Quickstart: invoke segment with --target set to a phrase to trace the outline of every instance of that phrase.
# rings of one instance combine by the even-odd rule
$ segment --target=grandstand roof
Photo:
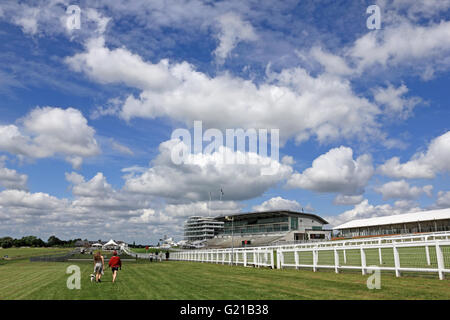
[[[244,213],[240,213],[229,215],[216,217],[215,219],[219,220],[220,221],[225,221],[227,216],[232,217],[236,220],[242,220],[250,218],[255,218],[260,217],[258,218],[267,217],[271,217],[278,214],[289,216],[306,216],[318,220],[324,224],[329,224],[328,222],[319,216],[314,214],[308,213],[289,211],[291,210],[277,210],[273,211],[252,212]]]
[[[365,227],[383,225],[388,225],[405,223],[416,222],[450,219],[450,208],[446,209],[443,209],[402,214],[365,219],[354,220],[343,224],[332,229],[337,230]]]

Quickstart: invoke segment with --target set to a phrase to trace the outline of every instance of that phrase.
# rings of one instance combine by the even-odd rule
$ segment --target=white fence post
[[[362,246],[361,246],[360,250],[361,258],[362,274],[363,275],[367,274],[366,273],[366,265],[367,267],[366,260],[366,255],[364,250]]]
[[[298,264],[299,266],[299,258],[298,254],[299,254],[297,250],[295,250],[294,253],[295,264],[295,268],[297,269],[299,268]]]
[[[271,268],[274,269],[274,251],[272,250],[270,251],[271,261]]]
[[[279,249],[275,252],[277,252],[277,269],[281,269],[281,262],[280,253],[280,249]]]
[[[339,273],[339,257],[337,249],[335,247],[334,252],[335,268],[335,273]]]
[[[394,256],[395,270],[396,277],[400,277],[400,269],[399,271],[400,265],[400,260],[398,251],[397,246],[396,248],[394,241],[393,244],[393,252]]]
[[[381,242],[381,239],[380,238],[379,243],[380,247],[378,249],[379,255],[379,259],[380,267],[383,263],[382,254]]]
[[[347,262],[346,249],[343,249],[344,264],[347,264]]]
[[[427,245],[425,245],[425,249],[427,261],[428,266],[429,265],[431,265],[430,255],[429,250],[429,246]],[[426,237],[425,239],[426,241],[428,237]]]
[[[317,250],[313,249],[313,270],[315,273],[317,269],[316,265],[317,267]]]
[[[244,251],[243,253],[244,263],[245,268],[247,265],[247,251]]]
[[[443,271],[445,268],[444,260],[442,250],[438,242],[436,240],[436,252],[438,268],[439,278],[440,280],[444,280],[444,273]]]

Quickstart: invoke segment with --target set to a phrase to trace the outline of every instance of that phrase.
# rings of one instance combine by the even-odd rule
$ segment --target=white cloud
[[[390,85],[386,88],[381,88],[379,87],[373,90],[374,98],[376,102],[385,107],[384,112],[387,116],[392,117],[397,117],[403,119],[405,119],[411,116],[413,111],[414,107],[422,101],[419,97],[405,98],[401,97],[409,91],[407,87],[403,84],[397,88]]]
[[[283,210],[298,211],[302,211],[303,207],[302,208],[301,204],[294,200],[291,200],[285,199],[281,197],[274,197],[264,202],[259,205],[253,206],[252,210],[257,211],[262,211]]]
[[[392,181],[385,184],[380,187],[373,189],[377,192],[383,195],[383,200],[387,200],[395,198],[402,199],[415,199],[419,198],[423,193],[430,197],[432,196],[432,192],[433,186],[429,185],[425,186],[421,188],[415,186],[411,187],[404,179],[400,181]]]
[[[165,214],[172,217],[182,218],[185,219],[189,217],[194,215],[199,216],[207,216],[214,217],[222,215],[233,214],[240,212],[243,206],[234,201],[212,201],[195,202],[184,204],[168,204],[162,209]]]
[[[0,186],[5,188],[8,189],[14,189],[23,190],[27,189],[27,183],[28,177],[27,175],[18,173],[16,170],[6,168],[1,160],[3,159],[0,156]]]
[[[216,57],[216,60],[221,64],[225,61],[237,44],[242,41],[254,41],[258,39],[258,38],[251,24],[247,22],[243,21],[241,17],[233,13],[227,13],[218,18],[220,29],[218,36],[220,42],[219,45],[213,53]]]
[[[80,111],[72,108],[64,109],[52,107],[37,107],[19,121],[23,124],[23,130],[15,125],[8,125],[0,126],[0,149],[20,156],[24,156],[32,158],[44,158],[53,156],[57,154],[63,155],[76,169],[80,166],[84,157],[95,156],[101,152],[94,137],[95,130],[88,125],[87,121]]]
[[[346,195],[341,194],[337,195],[333,202],[336,205],[356,205],[360,203],[364,200],[364,196],[362,195]]]
[[[444,192],[445,191],[440,191],[438,194],[438,198],[436,202],[436,206],[440,208],[449,208],[450,206],[450,191]]]
[[[314,77],[301,68],[285,69],[278,73],[268,71],[266,82],[259,84],[226,73],[211,77],[195,70],[193,66],[185,62],[173,64],[166,60],[162,60],[158,63],[145,62],[142,58],[124,48],[110,49],[106,47],[103,37],[89,41],[86,45],[86,51],[67,58],[66,62],[73,70],[84,73],[92,79],[101,83],[121,83],[142,90],[138,97],[131,95],[126,98],[118,114],[126,121],[136,117],[149,118],[168,117],[191,126],[195,120],[202,120],[205,127],[222,129],[231,128],[281,128],[280,134],[282,139],[294,137],[300,142],[314,135],[322,142],[344,138],[356,137],[362,139],[380,135],[376,119],[381,110],[366,99],[358,96],[353,92],[349,81],[329,74],[322,74]]]
[[[389,204],[379,205],[375,206],[368,203],[370,202],[367,199],[356,205],[354,208],[336,216],[324,217],[334,227],[353,220],[371,218],[383,216],[387,216],[399,214],[419,211],[423,210],[419,208],[415,202],[402,200],[395,202],[393,206]]]
[[[420,152],[416,154],[407,162],[402,164],[398,157],[391,158],[382,165],[377,168],[379,172],[384,175],[395,178],[404,178],[409,179],[420,178],[431,179],[435,177],[438,173],[450,171],[450,163],[448,160],[450,157],[450,131],[447,132],[431,141],[426,152]]]
[[[0,18],[4,19],[20,27],[25,34],[36,35],[44,34],[57,35],[62,34],[70,36],[72,41],[74,34],[67,27],[67,18],[70,16],[65,12],[69,6],[75,4],[65,0],[53,0],[51,1],[44,0],[40,1],[33,1],[33,4],[20,3],[12,1],[0,3],[0,12],[4,13]],[[98,10],[90,7],[84,6],[80,4],[80,16],[81,28],[76,30],[76,35],[81,38],[86,37],[92,37],[92,33],[99,35],[104,33],[111,18],[106,17]]]
[[[13,22],[17,25],[21,27],[24,33],[28,33],[32,35],[36,34],[38,30],[38,15],[40,11],[38,8],[36,8],[30,7],[26,5],[22,5],[21,10],[17,12],[17,15],[13,18]]]
[[[39,210],[40,213],[44,214],[48,214],[48,211],[63,207],[66,205],[66,201],[57,198],[41,192],[37,193],[31,193],[26,191],[20,190],[5,190],[0,193],[0,206],[3,207],[30,209]]]
[[[319,47],[313,47],[310,52],[311,57],[321,64],[325,69],[327,73],[339,75],[351,75],[355,71],[348,66],[344,58],[334,54],[327,52],[323,51],[323,49]]]
[[[136,193],[158,196],[177,201],[183,200],[192,201],[209,200],[209,191],[217,200],[221,187],[224,192],[223,200],[240,200],[249,199],[261,195],[268,189],[275,186],[290,175],[292,171],[291,167],[277,162],[269,158],[265,158],[253,153],[232,152],[227,148],[222,146],[216,151],[211,154],[190,154],[184,163],[177,165],[172,161],[172,149],[179,144],[181,140],[172,140],[160,143],[159,154],[152,163],[152,166],[143,173],[137,174],[132,173],[126,176],[125,190]],[[223,159],[234,159],[241,156],[246,160],[244,165],[231,161],[234,164],[229,164]],[[264,168],[268,168],[270,163],[276,169],[273,175],[264,175]]]
[[[128,147],[119,143],[113,139],[110,140],[112,148],[117,151],[123,154],[128,155],[134,155],[134,152]]]
[[[414,20],[418,19],[422,17],[428,18],[440,13],[442,11],[447,11],[450,7],[450,0],[418,0],[414,1],[404,0],[399,0],[389,1],[389,4],[387,6],[386,0],[376,1],[383,6],[383,10],[391,10],[396,13],[400,13],[402,11],[406,11],[406,14],[409,19]]]
[[[307,169],[302,173],[294,173],[287,182],[287,187],[292,188],[298,188],[310,190],[318,192],[332,192],[341,193],[349,195],[361,194],[374,172],[372,164],[372,160],[370,155],[363,155],[354,160],[353,157],[353,149],[341,146],[340,148],[335,148],[320,156],[313,161],[312,167]]]
[[[384,67],[409,64],[415,61],[419,61],[424,59],[429,60],[434,58],[445,57],[448,53],[450,49],[450,22],[446,21],[441,21],[440,23],[427,26],[419,26],[404,22],[398,25],[391,25],[380,32],[368,32],[363,36],[355,41],[354,45],[348,51],[349,56],[358,61],[358,69],[361,71],[378,64]]]

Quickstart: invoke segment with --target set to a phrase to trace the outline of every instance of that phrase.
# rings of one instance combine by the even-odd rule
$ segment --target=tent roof
[[[111,239],[111,240],[107,242],[104,246],[110,246],[108,245],[118,246],[118,244]]]
[[[450,208],[446,209],[416,212],[410,213],[387,216],[365,219],[354,220],[343,224],[332,229],[336,230],[340,230],[344,229],[365,227],[383,225],[400,224],[404,223],[417,222],[450,219]]]

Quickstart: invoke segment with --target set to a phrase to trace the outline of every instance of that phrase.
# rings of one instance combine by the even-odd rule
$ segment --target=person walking
[[[122,265],[120,257],[117,255],[117,251],[114,251],[112,256],[109,261],[109,268],[110,266],[113,274],[113,277],[112,282],[115,283],[116,278],[118,269],[122,270],[121,269],[121,267]]]
[[[94,255],[94,270],[96,282],[101,282],[101,277],[103,273],[104,267],[104,257],[102,256],[100,251],[97,251]]]

